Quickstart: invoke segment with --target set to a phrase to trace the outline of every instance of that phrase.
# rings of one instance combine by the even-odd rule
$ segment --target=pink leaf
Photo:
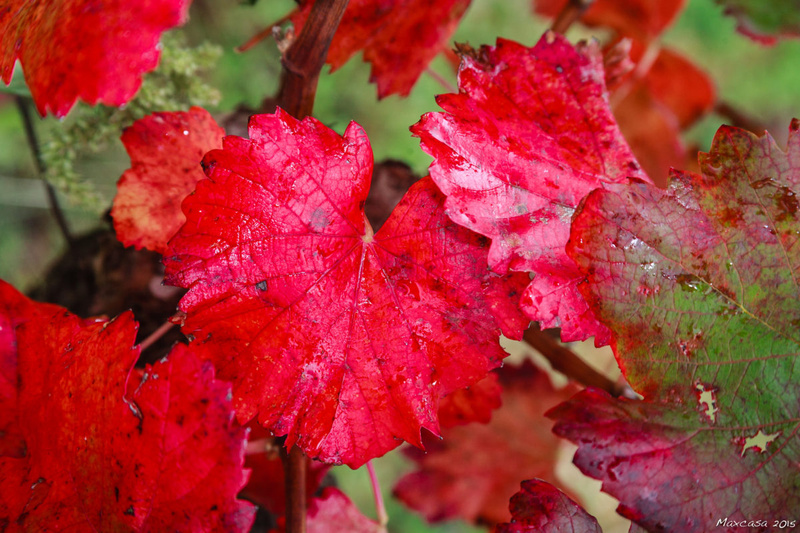
[[[592,190],[607,183],[621,182],[630,176],[646,179],[620,132],[608,106],[600,51],[594,43],[573,48],[563,37],[548,32],[533,49],[500,39],[495,47],[484,47],[472,57],[465,55],[459,73],[460,94],[442,95],[436,100],[445,112],[427,114],[411,130],[420,137],[423,149],[435,158],[430,170],[432,178],[448,197],[445,206],[450,217],[456,222],[493,239],[488,262],[495,271],[516,270],[536,274],[523,299],[524,310],[533,319],[541,322],[543,328],[561,326],[563,340],[578,340],[594,336],[598,345],[608,342],[608,330],[595,319],[577,288],[583,278],[565,251],[572,213],[582,198]]]

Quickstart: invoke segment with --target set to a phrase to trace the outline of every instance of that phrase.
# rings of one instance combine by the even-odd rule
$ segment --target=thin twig
[[[562,10],[556,17],[551,27],[551,30],[564,35],[571,25],[575,22],[580,19],[585,12],[594,2],[594,0],[569,0]]]
[[[569,378],[586,386],[590,386],[602,389],[615,397],[628,396],[627,386],[616,383],[595,370],[583,361],[579,356],[539,329],[538,324],[534,324],[524,332],[523,340],[544,356],[550,363],[555,370],[564,374]]]
[[[247,51],[260,42],[273,34],[273,28],[281,26],[290,20],[292,13],[288,14],[259,32],[245,43],[235,48],[235,52],[240,53]]]
[[[167,321],[158,328],[145,339],[140,343],[140,350],[142,352],[156,342],[173,327],[176,325],[173,322]]]
[[[283,57],[283,69],[278,100],[278,105],[298,119],[311,115],[320,72],[325,62],[329,47],[349,0],[316,0],[302,30]]]
[[[45,178],[46,168],[41,153],[31,114],[25,98],[16,94],[14,99],[22,120],[28,144],[33,155],[40,178],[45,185],[49,206],[61,233],[69,246],[72,247],[74,243],[74,238],[71,233],[64,213],[58,201],[54,187]]]
[[[285,475],[286,505],[286,533],[306,533],[306,459],[302,450],[295,445],[287,452],[285,446],[281,446],[281,457],[283,461]]]
[[[447,91],[450,93],[457,93],[458,91],[457,87],[452,84],[441,75],[429,67],[425,69],[425,73],[426,73],[438,83]]]
[[[368,461],[366,464],[374,496],[377,516],[379,524],[384,528],[388,523],[389,518],[385,506],[379,482],[371,461]]]

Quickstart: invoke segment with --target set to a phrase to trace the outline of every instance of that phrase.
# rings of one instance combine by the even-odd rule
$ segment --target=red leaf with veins
[[[223,150],[210,152],[203,161],[210,179],[199,182],[196,192],[183,202],[187,222],[170,243],[165,262],[169,282],[191,289],[180,304],[187,315],[184,330],[217,366],[221,376],[234,382],[234,402],[241,422],[258,415],[259,422],[277,435],[287,435],[287,447],[297,443],[310,456],[355,467],[397,446],[401,439],[420,445],[420,427],[439,433],[436,412],[439,396],[477,382],[506,355],[497,342],[500,332],[519,339],[526,322],[515,309],[528,276],[501,277],[487,270],[485,239],[452,223],[443,215],[443,197],[428,178],[414,185],[376,236],[362,213],[372,168],[372,153],[364,131],[353,122],[342,137],[312,118],[299,122],[281,110],[274,114],[250,118],[250,140],[226,136]]]
[[[536,479],[521,482],[521,490],[512,497],[509,504],[509,509],[513,518],[511,523],[500,524],[495,528],[494,533],[536,533],[544,531],[548,533],[603,533],[596,519],[554,486],[544,481]]]
[[[247,478],[242,466],[245,431],[234,424],[228,385],[215,380],[211,365],[200,361],[181,345],[167,358],[147,370],[141,381],[129,374],[140,352],[133,344],[137,327],[129,312],[110,322],[85,321],[53,306],[29,303],[39,312],[17,327],[17,366],[18,400],[16,406],[0,397],[0,412],[13,412],[26,447],[25,456],[0,456],[0,492],[6,496],[0,502],[0,525],[6,520],[24,530],[67,529],[105,531],[119,530],[152,531],[178,530],[187,531],[248,531],[255,509],[234,497]],[[6,284],[4,292],[19,303],[24,297],[11,293]],[[21,317],[11,313],[11,321],[25,320]]]
[[[523,298],[524,311],[545,328],[561,326],[563,340],[581,340],[594,336],[598,346],[608,342],[608,330],[596,320],[576,287],[584,279],[564,250],[574,209],[585,195],[606,183],[620,182],[631,176],[646,179],[619,130],[609,108],[600,53],[594,43],[573,48],[563,37],[548,32],[533,49],[500,39],[495,47],[484,47],[472,57],[465,55],[459,73],[459,93],[436,98],[444,113],[427,113],[411,131],[420,138],[423,149],[435,158],[429,173],[447,197],[445,206],[452,220],[493,239],[488,262],[495,271],[515,270],[536,273]]]
[[[442,440],[430,438],[425,439],[427,454],[409,447],[406,453],[418,464],[418,469],[400,479],[394,490],[396,496],[408,506],[418,511],[430,521],[458,518],[489,524],[509,521],[508,501],[518,489],[521,481],[532,476],[555,481],[554,468],[560,440],[550,431],[551,425],[542,415],[546,410],[573,395],[579,389],[572,385],[560,390],[554,390],[546,373],[536,368],[529,360],[520,366],[506,365],[496,371],[503,389],[502,406],[494,412],[489,424],[472,424],[446,428],[442,432]]]
[[[433,2],[426,0],[351,0],[331,44],[326,61],[334,71],[344,65],[353,55],[362,50],[364,59],[372,65],[370,81],[377,82],[379,99],[393,94],[408,95],[419,77],[434,57],[448,48],[452,36],[471,0],[440,0]],[[313,5],[313,0],[303,0],[300,7],[290,16],[298,31],[302,28]]]
[[[124,131],[121,139],[132,161],[132,168],[125,171],[118,184],[118,190],[111,213],[118,239],[126,246],[134,246],[138,249],[145,248],[164,254],[167,242],[177,231],[185,220],[179,206],[184,198],[193,191],[197,182],[205,177],[200,164],[205,153],[216,148],[221,148],[225,133],[206,110],[194,106],[187,112],[170,112],[156,113],[140,119]]]
[[[158,43],[161,33],[184,22],[187,17],[190,0],[153,0],[133,3],[123,0],[105,1],[101,4],[88,0],[8,0],[0,10],[0,72],[5,83],[10,84],[16,60],[20,61],[28,85],[39,112],[43,115],[49,110],[59,117],[66,115],[78,97],[91,104],[99,102],[113,106],[121,106],[130,100],[139,88],[142,75],[156,67],[159,57]]]
[[[647,41],[658,37],[671,23],[683,7],[685,0],[595,0],[581,18],[582,22],[589,26],[605,26],[613,29],[624,36],[628,36]],[[567,5],[567,0],[533,0],[535,12],[545,16],[554,17]]]
[[[345,531],[351,533],[385,533],[386,529],[374,521],[364,516],[345,494],[335,487],[325,487],[319,496],[311,499],[309,505],[307,519],[307,528],[310,533],[339,533]]]
[[[18,423],[17,410],[18,385],[17,360],[17,337],[16,328],[22,323],[55,313],[59,308],[53,305],[36,303],[28,299],[7,283],[0,279],[0,403],[3,407],[0,411],[0,456],[23,458],[26,452],[24,437]]]
[[[649,530],[710,531],[721,517],[738,520],[764,516],[783,516],[787,510],[800,508],[800,441],[798,434],[800,379],[795,364],[800,345],[797,325],[800,321],[800,258],[798,204],[800,189],[800,122],[793,121],[786,153],[767,135],[760,138],[737,128],[721,127],[710,152],[699,157],[703,174],[677,173],[666,192],[641,184],[590,193],[574,222],[568,251],[588,277],[586,293],[593,310],[613,331],[612,347],[631,386],[645,397],[644,403],[615,400],[600,392],[588,390],[550,413],[558,421],[554,430],[580,445],[574,462],[588,475],[603,480],[603,489],[619,499],[621,512]]]

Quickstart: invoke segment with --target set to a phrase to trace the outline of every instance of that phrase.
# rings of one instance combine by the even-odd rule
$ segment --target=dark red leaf
[[[338,533],[342,532],[355,533],[385,533],[386,529],[382,527],[376,522],[364,516],[345,494],[335,487],[325,487],[319,496],[310,500],[307,518],[307,526],[309,533]]]
[[[495,528],[494,533],[603,533],[596,519],[554,486],[544,481],[536,479],[521,482],[521,490],[512,497],[509,506],[512,517],[511,523],[501,524]]]
[[[645,402],[617,401],[598,391],[585,391],[550,414],[558,420],[554,430],[581,446],[574,460],[585,473],[603,481],[603,490],[620,499],[620,512],[650,530],[688,531],[737,530],[732,526],[718,526],[717,521],[784,516],[787,510],[800,508],[800,440],[797,435],[800,388],[795,362],[800,346],[797,325],[800,321],[799,288],[800,253],[797,210],[800,191],[800,122],[793,121],[786,153],[768,135],[760,138],[737,128],[721,127],[708,154],[700,154],[701,175],[677,173],[666,192],[641,184],[590,193],[575,219],[568,251],[588,277],[586,293],[593,310],[613,331],[612,346],[629,383],[644,396]]]
[[[561,326],[563,340],[580,340],[594,336],[598,345],[608,342],[608,330],[595,319],[577,288],[583,277],[565,251],[573,210],[588,192],[607,183],[624,181],[629,175],[647,180],[617,127],[608,105],[601,55],[594,43],[573,48],[563,37],[548,32],[533,49],[500,39],[495,47],[484,47],[472,57],[466,54],[459,72],[460,93],[441,96],[436,100],[445,112],[427,114],[411,130],[420,137],[423,149],[435,158],[430,170],[432,178],[448,197],[445,205],[452,220],[493,239],[488,262],[497,273],[512,269],[536,274],[523,299],[524,311],[544,328]]]
[[[66,115],[78,97],[91,104],[99,102],[113,106],[123,105],[131,99],[140,86],[142,74],[155,68],[159,58],[158,43],[161,33],[185,22],[191,0],[156,0],[134,3],[123,0],[105,1],[101,4],[90,0],[56,0],[46,1],[8,0],[0,9],[0,72],[5,83],[10,84],[16,60],[20,61],[28,86],[39,111],[43,116],[49,110],[59,117]]]
[[[442,439],[425,439],[427,454],[409,447],[406,452],[418,465],[418,469],[400,479],[394,490],[396,496],[408,506],[418,511],[430,521],[460,518],[470,521],[493,524],[509,521],[508,501],[517,490],[522,480],[533,476],[555,481],[554,471],[559,439],[550,431],[551,425],[542,415],[546,410],[573,395],[578,389],[572,385],[558,391],[553,388],[547,375],[528,361],[521,366],[506,365],[497,371],[503,389],[502,407],[494,412],[488,424],[471,424],[442,429]]]
[[[682,10],[685,0],[595,0],[580,20],[589,26],[604,26],[616,30],[619,34],[647,41],[658,37],[675,18],[678,13]],[[535,12],[545,16],[554,17],[566,6],[567,0],[533,0]]]
[[[180,208],[180,202],[195,189],[196,182],[205,177],[200,164],[205,153],[213,149],[221,148],[225,133],[206,110],[194,106],[187,112],[172,112],[156,113],[140,119],[124,131],[121,139],[131,159],[132,167],[123,174],[118,183],[118,190],[111,213],[118,239],[127,246],[134,246],[138,249],[144,248],[163,253],[167,242],[177,231],[185,220]]]
[[[23,530],[56,530],[213,531],[248,531],[255,509],[234,497],[247,478],[242,468],[245,433],[233,420],[228,385],[215,380],[211,366],[196,359],[185,347],[177,347],[168,358],[148,369],[141,381],[129,374],[139,354],[138,346],[131,348],[137,327],[129,312],[110,322],[82,320],[60,309],[52,314],[52,306],[37,305],[39,313],[17,327],[18,344],[17,363],[18,402],[15,408],[0,397],[0,412],[14,411],[26,449],[24,457],[0,456],[0,516]]]
[[[258,414],[259,422],[276,434],[287,435],[287,447],[297,442],[309,456],[354,467],[399,445],[399,438],[419,445],[421,426],[438,433],[436,410],[440,396],[478,381],[506,355],[497,342],[501,330],[508,336],[519,337],[526,322],[515,309],[528,276],[500,277],[486,269],[486,240],[448,221],[442,210],[443,197],[428,178],[412,188],[376,236],[362,213],[372,168],[372,153],[364,132],[353,122],[342,137],[312,118],[299,122],[281,110],[274,115],[259,115],[250,119],[250,140],[226,136],[223,150],[210,152],[203,161],[210,179],[199,182],[196,192],[183,203],[188,222],[170,243],[165,261],[169,282],[191,289],[180,305],[187,315],[184,331],[197,339],[195,345],[216,362],[221,377],[232,380],[239,419],[245,423]]]
[[[377,83],[379,98],[393,94],[408,95],[416,81],[434,57],[449,47],[451,37],[471,0],[441,0],[434,2],[426,0],[351,0],[331,44],[327,59],[333,71],[340,68],[357,52],[363,50],[364,60],[372,64],[371,81]],[[302,0],[299,8],[292,15],[292,20],[296,27],[296,31],[300,31],[313,5],[313,0]]]
[[[687,168],[688,155],[681,138],[681,131],[691,126],[698,119],[712,110],[716,102],[716,91],[712,82],[704,72],[679,54],[665,48],[659,49],[655,58],[649,57],[653,50],[647,50],[642,42],[634,42],[630,56],[640,65],[612,93],[613,109],[621,130],[639,161],[657,185],[666,187],[670,168]]]
[[[500,407],[502,403],[501,397],[502,389],[496,373],[490,373],[487,377],[470,387],[457,390],[441,399],[438,415],[441,427],[447,428],[472,422],[487,423],[491,420],[492,412]]]

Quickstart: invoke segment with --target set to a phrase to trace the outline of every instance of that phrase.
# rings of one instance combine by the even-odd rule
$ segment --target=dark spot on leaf
[[[267,282],[266,280],[262,280],[255,285],[258,290],[263,292],[267,290],[268,286]]]
[[[124,512],[125,515],[134,516],[135,516],[135,512],[132,506],[128,506],[130,507],[125,511]]]

